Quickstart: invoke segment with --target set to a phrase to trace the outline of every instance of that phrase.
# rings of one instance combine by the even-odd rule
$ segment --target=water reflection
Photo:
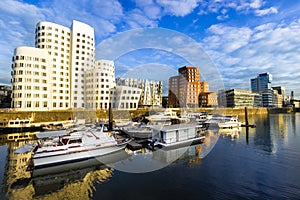
[[[30,154],[14,154],[13,151],[26,143],[32,143],[36,140],[6,141],[0,144],[7,146],[7,151],[1,153],[6,154],[5,173],[2,185],[5,198],[14,199],[63,199],[88,199],[98,197],[103,197],[103,193],[110,197],[111,192],[120,189],[120,183],[123,190],[129,196],[117,195],[126,198],[130,197],[132,187],[138,187],[139,191],[133,191],[136,198],[142,199],[145,192],[153,193],[152,197],[159,195],[168,194],[168,197],[175,197],[165,191],[171,191],[177,195],[208,196],[218,199],[224,197],[225,199],[252,198],[278,199],[280,197],[299,197],[299,174],[296,170],[300,168],[299,157],[299,145],[300,139],[296,132],[300,119],[300,114],[280,114],[278,115],[256,115],[249,118],[249,123],[255,123],[257,127],[248,129],[248,145],[246,145],[246,128],[228,130],[208,131],[204,143],[175,149],[152,151],[146,149],[125,152],[125,157],[121,154],[115,156],[115,160],[111,160],[112,164],[108,165],[101,165],[97,160],[44,169],[31,173],[26,170],[27,164]],[[114,171],[126,167],[129,171],[137,168],[143,170],[155,164],[159,166],[172,165],[162,170],[141,175],[135,175]],[[158,185],[154,191],[147,191],[154,185]],[[175,182],[169,174],[177,174]],[[111,184],[102,184],[109,180]],[[139,180],[142,184],[136,184]],[[182,187],[188,185],[190,187]]]
[[[289,133],[291,133],[296,134],[295,121],[295,115],[285,114],[272,114],[268,115],[261,115],[255,116],[255,122],[257,126],[255,130],[254,139],[254,144],[266,152],[273,154],[277,151],[278,147],[278,143],[285,145],[288,145],[289,141]]]
[[[101,164],[97,158],[85,161],[62,165],[30,171],[27,170],[28,162],[31,157],[31,153],[14,154],[14,151],[25,144],[37,142],[34,140],[25,140],[13,142],[9,141],[4,142],[4,139],[1,145],[7,145],[8,149],[6,159],[5,170],[5,174],[3,182],[3,190],[5,193],[6,198],[13,199],[20,199],[21,196],[24,199],[42,198],[43,199],[88,199],[91,197],[94,190],[94,184],[103,182],[107,180],[112,176],[113,168]],[[128,153],[121,151],[107,156],[101,157],[101,161],[105,160],[106,163],[111,163],[128,158]]]
[[[242,128],[240,127],[233,127],[235,128],[232,128],[228,129],[230,128],[224,129],[219,129],[218,133],[224,136],[228,136],[233,140],[237,138],[239,138],[240,134],[240,133],[242,130]]]
[[[208,130],[204,133],[206,137],[203,143],[198,144],[194,145],[188,145],[179,147],[156,149],[152,151],[146,148],[137,151],[133,151],[127,150],[127,151],[131,156],[130,158],[114,164],[113,167],[118,170],[133,173],[141,173],[150,172],[161,169],[177,161],[186,160],[188,163],[201,164],[201,160],[212,150],[214,146],[217,142],[218,138],[217,130]]]
[[[205,142],[200,144],[167,150],[157,150],[153,152],[148,149],[144,149],[136,151],[122,151],[102,157],[101,160],[112,164],[103,165],[96,159],[45,168],[38,169],[31,171],[27,170],[28,163],[33,153],[14,154],[15,150],[26,144],[33,144],[37,140],[24,140],[24,137],[20,137],[16,134],[12,136],[2,136],[8,139],[1,144],[9,146],[7,151],[4,180],[3,184],[6,198],[15,199],[22,197],[26,199],[40,198],[45,199],[62,199],[66,198],[71,199],[73,198],[88,199],[92,197],[95,183],[101,183],[108,180],[112,177],[113,170],[121,167],[123,172],[124,164],[129,170],[144,169],[152,165],[161,166],[165,166],[170,164],[180,158],[179,160],[185,160],[191,164],[201,164],[201,160],[209,153],[216,143],[218,139],[218,135],[216,131],[209,130],[205,133],[206,137]],[[23,139],[19,141],[16,141],[18,137]],[[14,138],[13,142],[8,138]]]

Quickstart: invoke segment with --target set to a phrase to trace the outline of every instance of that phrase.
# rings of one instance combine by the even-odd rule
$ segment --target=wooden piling
[[[247,107],[245,107],[245,124],[247,128],[249,124],[248,119],[248,114]]]

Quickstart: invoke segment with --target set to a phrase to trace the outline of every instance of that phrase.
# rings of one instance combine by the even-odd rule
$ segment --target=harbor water
[[[14,154],[14,150],[27,143],[34,143],[35,139],[20,139],[16,136],[1,135],[0,158],[0,169],[1,191],[0,199],[300,199],[300,113],[294,114],[274,114],[249,116],[249,123],[256,123],[256,128],[246,128],[227,130],[218,130],[208,131],[204,143],[165,151],[159,150],[154,152],[148,149],[144,149],[133,151],[128,150],[116,153],[106,158],[107,165],[100,164],[98,159],[49,168],[34,172],[26,170],[30,153]]]

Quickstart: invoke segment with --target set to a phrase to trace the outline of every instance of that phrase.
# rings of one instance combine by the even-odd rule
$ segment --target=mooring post
[[[109,123],[108,130],[111,131],[112,131],[113,127],[113,115],[111,105],[111,103],[109,103],[109,114],[108,112],[109,116]]]
[[[248,121],[248,116],[247,107],[245,107],[245,124],[247,128],[249,124]]]
[[[246,133],[246,142],[248,145],[249,141],[249,129],[248,116],[247,107],[245,107],[245,119]]]

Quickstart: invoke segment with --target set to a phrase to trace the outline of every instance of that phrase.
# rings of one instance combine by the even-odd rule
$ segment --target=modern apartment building
[[[199,95],[199,106],[202,107],[216,107],[218,106],[218,102],[217,95],[215,92],[201,92]]]
[[[262,100],[261,106],[266,107],[279,107],[285,106],[286,96],[286,92],[284,87],[282,86],[272,87],[271,82],[272,84],[272,75],[268,73],[262,73],[257,76],[257,77],[250,80],[251,84],[251,88],[252,92],[260,93]]]
[[[272,89],[277,91],[278,95],[280,95],[282,96],[277,98],[281,99],[280,98],[282,99],[281,105],[282,103],[282,106],[284,106],[287,104],[285,103],[287,99],[286,92],[286,91],[285,87],[281,86],[274,86],[276,87],[272,87]]]
[[[52,107],[51,88],[50,82],[51,72],[49,54],[47,50],[31,47],[19,47],[15,49],[14,55],[12,59],[12,69],[11,73],[12,77],[11,79],[12,87],[12,100],[11,107],[20,110],[47,110]]]
[[[266,90],[271,89],[272,75],[268,73],[261,73],[263,74],[259,74],[256,78],[251,79],[251,88],[252,92],[261,93],[265,92]]]
[[[95,63],[95,67],[91,69],[85,71],[85,77],[86,99],[86,108],[97,109],[107,109],[109,108],[110,98],[110,92],[113,87],[114,89],[116,85],[115,80],[115,69],[114,62],[109,60],[97,60]]]
[[[231,107],[235,108],[242,107],[261,107],[262,105],[262,96],[261,94],[252,92],[253,91],[245,90],[232,89],[228,90],[222,90],[218,92],[218,101],[220,106],[227,107]]]
[[[186,66],[185,66],[178,69],[179,77],[179,103],[180,107],[198,107],[199,99],[199,95],[201,91],[200,78],[200,69],[196,67]]]
[[[173,76],[169,78],[169,82],[168,97],[168,107],[180,107],[179,102],[179,76]]]
[[[73,21],[71,29],[71,70],[70,75],[71,73],[71,104],[72,108],[85,108],[85,70],[93,69],[95,64],[95,49],[94,30],[91,26],[77,21]]]
[[[73,21],[71,28],[62,26],[51,22],[41,22],[37,24],[35,32],[35,47],[22,47],[16,48],[13,58],[12,69],[12,84],[13,88],[12,101],[12,108],[19,110],[50,110],[76,108],[85,108],[85,78],[84,74],[85,70],[89,69],[94,67],[95,59],[95,52],[94,29],[88,25],[77,21]]]
[[[205,98],[205,106],[207,103],[207,95],[203,93],[209,93],[209,89],[208,82],[200,82],[200,69],[196,67],[189,66],[185,66],[178,69],[178,76],[173,76],[169,78],[168,102],[168,107],[188,107],[192,108],[199,107],[200,103],[200,101],[198,101],[203,99],[203,104]],[[203,98],[199,99],[199,97],[202,92],[203,94]]]
[[[119,110],[135,110],[138,108],[140,99],[141,97],[142,89],[140,89],[137,87],[123,86],[119,86],[119,85],[111,89],[110,96],[111,107],[116,109]]]
[[[134,88],[138,88],[142,91],[141,92],[138,105],[140,106],[138,107],[161,107],[162,105],[162,81],[145,80],[130,78],[117,78],[116,83],[119,86],[126,86]]]

